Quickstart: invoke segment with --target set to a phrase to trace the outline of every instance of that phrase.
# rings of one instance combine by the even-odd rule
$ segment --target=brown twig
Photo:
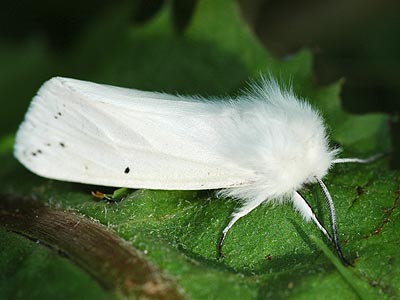
[[[37,240],[46,245],[57,250],[77,264],[87,272],[107,290],[113,290],[117,295],[121,294],[125,297],[137,299],[161,299],[184,299],[175,283],[164,275],[147,261],[144,256],[130,245],[105,227],[73,212],[50,208],[32,200],[0,194],[0,225],[11,231],[18,233],[31,239]]]

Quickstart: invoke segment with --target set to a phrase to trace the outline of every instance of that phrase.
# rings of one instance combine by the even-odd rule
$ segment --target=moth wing
[[[218,117],[207,112],[204,101],[189,98],[185,100],[176,96],[115,87],[71,79],[56,77],[44,83],[34,98],[17,134],[14,153],[18,160],[33,172],[45,177],[66,181],[109,186],[157,189],[210,189],[248,185],[251,181],[252,175],[248,170],[243,170],[233,162],[229,162],[214,149],[219,139],[217,128],[213,128],[212,119]]]

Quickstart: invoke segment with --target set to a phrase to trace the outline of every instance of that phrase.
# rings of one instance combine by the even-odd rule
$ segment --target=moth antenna
[[[333,201],[331,196],[326,186],[323,182],[322,180],[317,177],[315,177],[323,193],[325,201],[327,205],[330,217],[331,223],[332,234],[333,238],[332,237],[332,242],[339,257],[344,265],[351,265],[344,256],[342,251],[341,248],[338,236],[338,232],[336,218],[336,214]]]
[[[250,202],[243,206],[236,212],[232,215],[232,218],[228,224],[224,229],[222,232],[218,245],[218,258],[220,259],[224,257],[222,250],[224,241],[228,232],[237,221],[241,218],[245,216],[257,207],[263,202],[264,202],[264,198],[262,201],[258,200],[254,201],[250,201]]]
[[[374,161],[384,156],[387,153],[379,153],[364,159],[356,158],[338,158],[333,160],[332,162],[333,164],[344,163],[369,163]]]

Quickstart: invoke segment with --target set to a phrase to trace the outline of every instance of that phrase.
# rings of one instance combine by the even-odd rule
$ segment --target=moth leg
[[[332,160],[333,164],[344,163],[369,163],[374,161],[385,155],[385,153],[379,153],[364,159],[356,158],[339,158]]]
[[[312,220],[320,230],[328,239],[333,244],[338,255],[344,265],[351,265],[344,256],[341,249],[339,241],[337,232],[336,217],[335,212],[332,201],[330,202],[327,200],[329,210],[331,217],[333,235],[333,239],[315,215],[311,207],[307,201],[297,192],[295,192],[292,197],[293,203],[295,208],[302,216],[306,221]],[[331,216],[333,212],[333,217]],[[324,195],[325,197],[325,190]]]
[[[308,221],[312,220],[318,228],[331,243],[332,239],[330,235],[318,219],[314,213],[310,204],[306,201],[302,195],[297,192],[293,192],[292,199],[294,207],[301,215],[304,219],[306,221]]]
[[[334,246],[339,257],[344,265],[351,265],[346,259],[343,254],[340,244],[338,236],[338,232],[336,219],[336,215],[333,201],[331,196],[327,188],[321,179],[315,177],[323,193],[328,209],[330,215],[332,234],[333,237],[332,242]]]
[[[218,245],[218,252],[219,258],[223,258],[224,256],[222,250],[223,244],[225,239],[228,232],[235,223],[241,218],[245,216],[257,207],[262,203],[264,202],[264,198],[262,201],[252,201],[248,203],[242,207],[236,212],[232,214],[232,218],[228,224],[224,229],[220,238]]]

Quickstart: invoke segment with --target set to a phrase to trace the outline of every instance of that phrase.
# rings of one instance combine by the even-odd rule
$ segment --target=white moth
[[[373,159],[337,159],[338,150],[329,147],[325,128],[321,116],[307,103],[297,98],[290,89],[281,89],[274,79],[262,79],[260,84],[253,84],[244,95],[236,98],[215,98],[187,97],[123,88],[66,78],[56,77],[44,83],[33,100],[17,134],[14,150],[15,157],[32,172],[47,178],[98,185],[150,189],[185,190],[220,189],[218,194],[238,199],[243,203],[242,207],[233,213],[231,221],[223,231],[219,244],[219,253],[222,257],[222,247],[226,234],[235,222],[263,203],[290,201],[306,221],[312,220],[328,239],[332,241],[342,262],[347,264],[339,244],[333,203],[328,191],[321,180],[327,173],[332,164],[344,162],[367,162]],[[307,202],[298,192],[307,183],[318,183],[323,190],[331,216],[332,238],[318,220]]]

